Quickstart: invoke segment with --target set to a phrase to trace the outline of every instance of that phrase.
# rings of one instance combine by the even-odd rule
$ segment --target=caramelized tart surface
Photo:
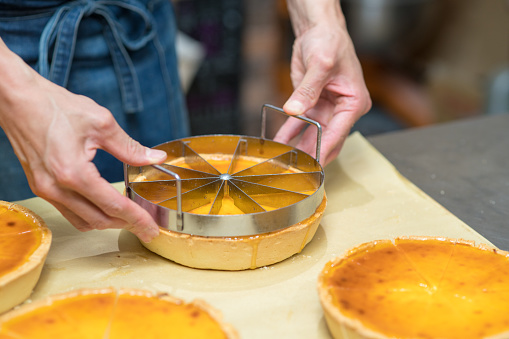
[[[116,290],[112,288],[106,288],[97,290],[80,290],[48,298],[33,304],[27,304],[15,311],[6,314],[0,318],[0,338],[71,338],[102,338],[106,339],[129,338],[236,338],[236,332],[228,325],[222,324],[216,311],[203,302],[186,303],[181,300],[162,294],[155,295],[145,291],[128,289]]]
[[[330,322],[339,323],[349,331],[364,333],[362,337],[434,338],[482,338],[504,333],[509,335],[509,253],[484,246],[474,246],[472,242],[440,238],[413,237],[409,238],[399,238],[394,241],[378,241],[362,245],[348,252],[345,256],[327,264],[319,277],[319,288],[321,300]]]
[[[52,236],[44,221],[35,213],[20,205],[0,200],[0,313],[4,312],[21,303],[29,297],[38,281],[45,261],[51,245]]]
[[[22,266],[41,244],[43,232],[39,223],[33,216],[20,209],[11,207],[7,204],[0,204],[0,278]]]

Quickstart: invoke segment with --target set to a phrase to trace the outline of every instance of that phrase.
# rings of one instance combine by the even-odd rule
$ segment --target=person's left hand
[[[292,115],[298,115],[302,114],[320,123],[322,127],[322,132],[320,161],[324,166],[334,159],[338,154],[354,123],[371,108],[371,99],[365,84],[361,67],[345,25],[341,24],[331,27],[327,22],[313,26],[297,37],[294,43],[291,64],[291,77],[295,90],[283,107],[285,112]],[[299,119],[289,117],[277,133],[274,140],[283,143],[287,143],[298,135],[308,124]],[[316,145],[316,128],[310,126],[303,133],[296,147],[314,156]]]

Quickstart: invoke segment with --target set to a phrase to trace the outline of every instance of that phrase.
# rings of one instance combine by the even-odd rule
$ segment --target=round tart
[[[203,301],[195,301],[188,303],[165,294],[153,294],[144,290],[104,288],[105,289],[84,289],[49,297],[30,304],[26,304],[0,317],[0,338],[69,338],[92,339],[103,338],[107,339],[148,338],[188,338],[196,339],[200,338],[215,339],[238,338],[237,333],[231,326],[222,322],[219,313]]]
[[[320,274],[318,281],[318,292],[328,326],[334,338],[509,338],[509,253],[483,245],[476,245],[469,241],[428,237],[403,237],[392,240],[375,241],[361,245],[350,250],[344,255],[328,263]]]
[[[148,249],[166,258],[186,266],[203,269],[230,270],[237,270],[252,269],[273,264],[282,261],[299,252],[311,241],[319,225],[326,207],[327,200],[325,196],[313,215],[299,223],[277,231],[251,236],[229,237],[208,237],[192,235],[170,231],[164,228],[160,228],[160,234],[149,243],[141,243]]]
[[[327,200],[325,194],[321,203],[309,217],[298,223],[276,231],[249,236],[219,237],[193,235],[171,231],[165,228],[160,227],[160,235],[149,243],[141,243],[148,249],[166,258],[186,266],[203,269],[230,270],[237,270],[252,269],[273,264],[284,260],[301,251],[312,239],[318,227],[326,207]],[[232,161],[231,155],[222,154],[201,154],[199,155],[220,172],[226,174]],[[244,214],[226,194],[222,200],[222,206],[217,214],[221,215]],[[235,163],[235,170],[238,172],[260,163],[262,159],[246,156],[239,156]],[[187,212],[206,215],[211,208],[211,203]],[[189,168],[183,158],[178,158],[166,163],[183,168]],[[278,174],[300,173],[299,170],[290,166]],[[276,209],[266,205],[261,205],[267,212]],[[142,182],[147,179],[141,174],[135,181]],[[307,195],[314,194],[312,190],[298,192]]]
[[[22,206],[0,200],[0,314],[21,303],[29,297],[38,280],[51,244],[51,233],[42,219],[33,212]]]

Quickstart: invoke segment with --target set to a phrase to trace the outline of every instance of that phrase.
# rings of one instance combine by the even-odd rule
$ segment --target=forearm
[[[297,37],[300,36],[309,29],[319,24],[325,24],[345,26],[345,20],[341,10],[339,0],[287,0],[288,8],[294,32]]]
[[[34,71],[17,55],[7,47],[0,37],[0,79],[3,79],[0,82],[0,126],[5,127],[6,120],[14,113],[13,108],[22,101],[24,91],[28,89],[28,84],[31,84],[34,79]]]

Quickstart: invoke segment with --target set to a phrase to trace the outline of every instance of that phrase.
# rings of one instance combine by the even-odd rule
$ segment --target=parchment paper
[[[52,230],[54,240],[39,282],[32,296],[32,300],[78,288],[111,286],[139,288],[160,292],[167,292],[184,300],[202,299],[221,311],[225,320],[236,328],[242,338],[330,338],[317,295],[316,283],[319,272],[327,262],[352,247],[371,240],[392,238],[404,235],[433,235],[467,239],[485,243],[489,242],[409,182],[375,149],[360,134],[356,133],[348,138],[338,159],[325,168],[325,188],[328,199],[327,209],[313,241],[300,253],[280,263],[267,267],[237,272],[212,271],[187,268],[160,257],[145,249],[133,235],[126,231],[110,230],[82,233],[74,229],[50,204],[39,198],[18,202],[39,214]],[[114,186],[123,191],[123,182]]]

